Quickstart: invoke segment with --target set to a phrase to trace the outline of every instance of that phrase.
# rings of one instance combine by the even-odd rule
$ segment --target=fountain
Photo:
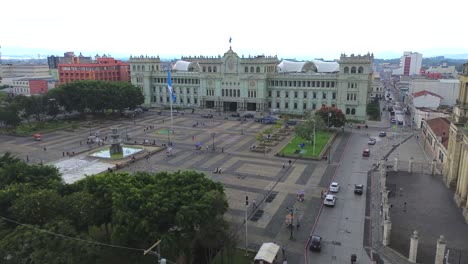
[[[116,128],[112,128],[112,133],[109,135],[111,143],[110,152],[110,156],[118,154],[123,154],[123,149],[121,145],[120,144],[120,138],[119,140],[120,135],[117,133],[117,129]]]
[[[107,146],[98,150],[98,151],[91,153],[90,156],[95,157],[105,158],[118,159],[125,158],[139,152],[144,149],[141,147],[137,147],[131,146],[121,145],[120,135],[116,129],[112,127],[112,133],[109,135],[110,139],[111,147]]]

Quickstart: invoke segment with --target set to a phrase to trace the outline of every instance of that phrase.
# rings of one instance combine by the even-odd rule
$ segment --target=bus
[[[396,117],[398,125],[404,125],[405,121],[404,120],[404,116],[400,114],[397,114]]]

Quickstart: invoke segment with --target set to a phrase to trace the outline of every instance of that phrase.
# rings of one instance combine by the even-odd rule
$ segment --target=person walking
[[[285,166],[285,162],[282,163],[282,167],[284,170]]]

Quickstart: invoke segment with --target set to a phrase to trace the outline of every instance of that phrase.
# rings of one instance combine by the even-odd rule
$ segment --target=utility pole
[[[248,247],[248,220],[247,215],[249,200],[248,202],[248,197],[246,194],[245,199],[245,256],[248,256],[248,251],[247,253]]]

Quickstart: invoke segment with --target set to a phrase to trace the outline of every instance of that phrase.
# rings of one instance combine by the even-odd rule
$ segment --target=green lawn
[[[249,264],[253,263],[253,260],[256,254],[256,252],[248,251],[248,256],[245,255],[245,250],[241,249],[233,249],[228,252],[228,250],[224,250],[222,255],[220,252],[214,259],[211,264]]]
[[[287,145],[282,149],[280,153],[288,156],[293,155],[300,155],[304,157],[308,157],[317,158],[328,141],[333,133],[325,131],[318,131],[316,136],[315,153],[314,154],[312,142],[308,142],[305,140],[297,136]],[[302,143],[305,143],[304,149],[297,145]],[[295,152],[299,151],[299,153]]]
[[[28,124],[22,124],[14,128],[8,130],[4,128],[0,129],[0,133],[6,133],[15,135],[20,136],[31,136],[36,133],[45,133],[63,129],[70,128],[78,128],[78,122],[74,121],[50,121],[48,122],[32,122]]]

